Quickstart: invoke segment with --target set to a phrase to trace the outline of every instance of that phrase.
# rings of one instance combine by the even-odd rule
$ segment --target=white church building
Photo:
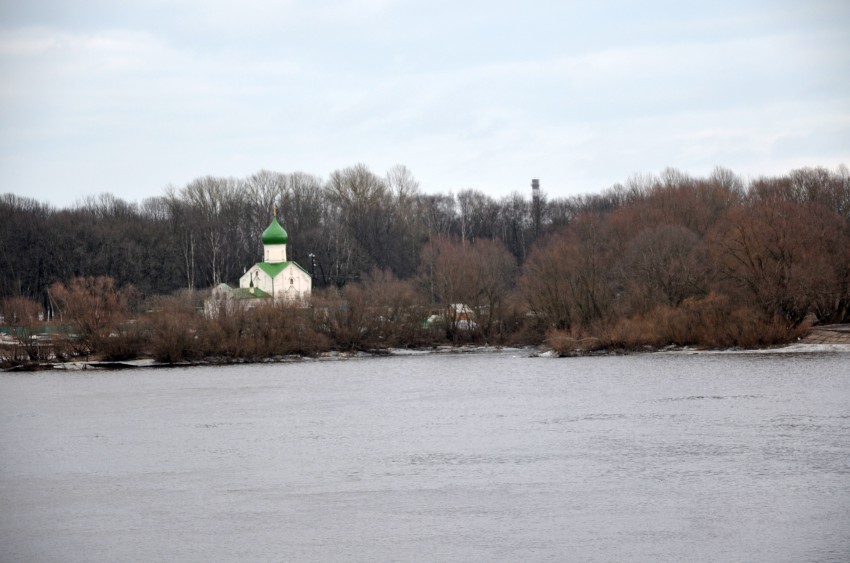
[[[208,315],[217,316],[222,306],[235,306],[237,302],[247,310],[259,301],[272,300],[276,302],[304,302],[310,297],[312,288],[312,279],[309,273],[296,262],[287,260],[286,246],[288,241],[288,235],[278,221],[276,210],[272,222],[262,234],[262,241],[264,248],[263,261],[255,264],[245,272],[239,280],[239,288],[233,288],[223,283],[212,290],[211,299],[207,301],[205,309]]]

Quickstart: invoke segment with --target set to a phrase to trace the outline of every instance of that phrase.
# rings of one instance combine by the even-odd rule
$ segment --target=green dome
[[[286,232],[278,222],[275,216],[271,223],[262,235],[262,243],[265,245],[275,245],[286,244],[288,241],[288,236]]]

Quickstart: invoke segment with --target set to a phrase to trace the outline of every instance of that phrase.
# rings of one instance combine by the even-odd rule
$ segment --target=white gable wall
[[[256,265],[251,268],[239,279],[239,288],[249,288],[253,279],[253,286],[273,295],[275,299],[307,299],[311,294],[311,288],[312,282],[310,276],[297,266],[289,264],[273,279],[264,271]]]
[[[275,298],[292,299],[305,299],[309,297],[311,293],[311,277],[299,268],[290,264],[275,277]]]
[[[273,280],[269,275],[257,266],[253,266],[239,279],[239,288],[251,288],[251,282],[253,279],[253,287],[258,288],[270,294],[273,294]]]

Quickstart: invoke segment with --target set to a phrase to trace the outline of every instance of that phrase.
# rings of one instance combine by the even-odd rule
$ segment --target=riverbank
[[[101,361],[97,360],[61,362],[44,361],[21,364],[7,367],[1,370],[6,372],[56,370],[74,371],[91,370],[113,370],[250,364],[335,361],[386,356],[409,356],[439,354],[483,354],[497,352],[514,352],[532,357],[555,357],[658,353],[733,353],[748,352],[793,353],[850,352],[850,324],[817,326],[798,341],[781,346],[748,350],[736,349],[712,349],[672,346],[659,349],[651,348],[630,351],[601,349],[590,352],[578,352],[567,355],[555,351],[545,346],[527,346],[523,347],[462,345],[458,346],[443,345],[431,348],[409,349],[384,349],[368,351],[335,351],[320,353],[314,356],[284,355],[257,360],[226,358],[211,358],[188,362],[159,362],[152,358],[143,358],[121,361]]]
[[[836,324],[834,325],[827,325],[815,327],[803,338],[801,339],[801,343],[808,344],[841,345],[845,344],[850,346],[850,324]]]
[[[274,363],[336,361],[389,356],[411,356],[441,354],[480,354],[513,351],[531,357],[541,355],[541,349],[537,347],[479,346],[470,345],[452,346],[444,345],[425,349],[384,349],[368,351],[333,351],[320,353],[311,356],[295,355],[284,355],[254,360],[230,358],[207,358],[202,360],[179,362],[159,362],[152,358],[142,358],[120,361],[104,361],[96,360],[59,362],[43,361],[15,365],[0,370],[6,372],[56,370],[76,371],[87,370],[116,370],[146,368],[161,368]]]

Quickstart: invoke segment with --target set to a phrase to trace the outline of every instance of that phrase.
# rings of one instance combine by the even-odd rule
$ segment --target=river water
[[[850,353],[782,354],[657,354],[567,359],[529,358],[524,351],[479,354],[440,355],[159,370],[8,374],[0,375],[0,561],[766,561],[850,561]]]

